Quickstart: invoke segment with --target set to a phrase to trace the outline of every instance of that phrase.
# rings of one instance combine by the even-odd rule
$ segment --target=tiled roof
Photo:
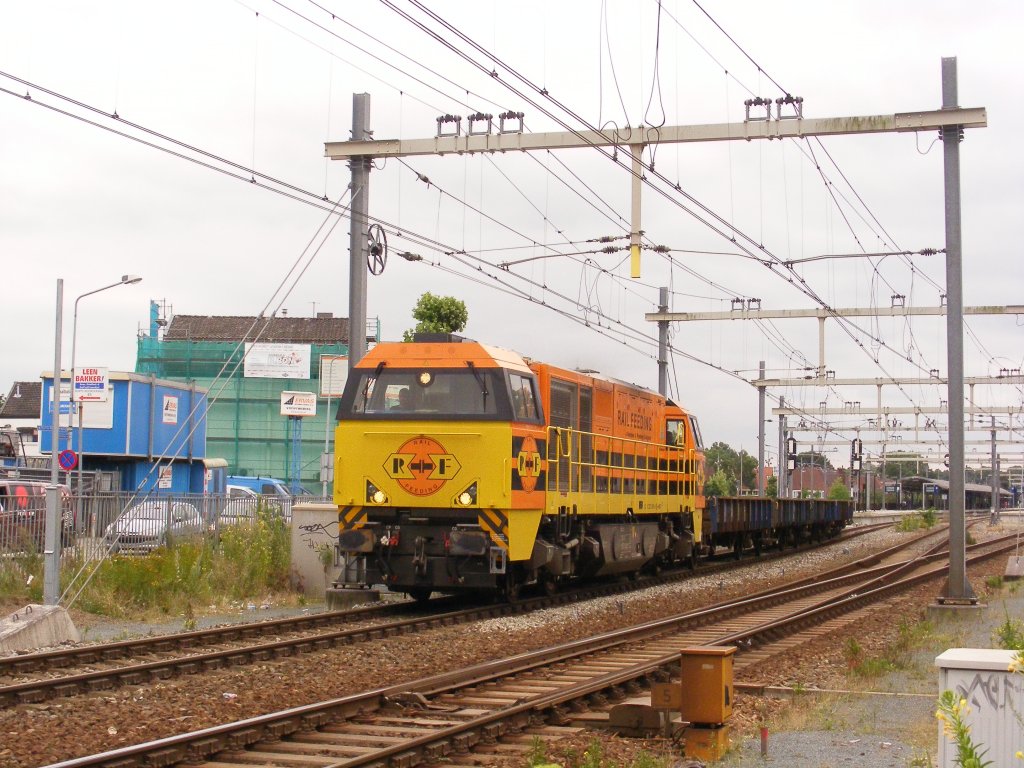
[[[40,407],[42,387],[42,381],[30,381],[28,382],[15,382],[7,396],[6,400],[0,411],[0,419],[39,419],[41,411]]]
[[[325,316],[311,317],[283,317],[258,319],[252,316],[209,316],[175,315],[167,328],[163,337],[164,341],[185,340],[198,341],[237,342],[246,338],[268,343],[282,343],[347,344],[349,339],[349,319]]]

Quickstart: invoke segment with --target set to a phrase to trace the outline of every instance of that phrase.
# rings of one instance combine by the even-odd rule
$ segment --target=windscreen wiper
[[[367,409],[368,394],[371,381],[375,382],[378,378],[386,363],[385,361],[381,361],[376,367],[372,377],[367,377],[364,383],[362,397],[362,411],[365,413]]]
[[[466,361],[467,366],[469,367],[481,389],[483,396],[483,406],[482,410],[486,410],[486,400],[489,394],[485,379],[476,368],[472,361]]]

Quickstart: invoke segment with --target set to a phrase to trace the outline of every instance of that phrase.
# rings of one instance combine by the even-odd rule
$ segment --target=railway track
[[[425,631],[434,628],[506,616],[521,615],[546,608],[642,589],[650,586],[689,577],[691,572],[685,570],[627,581],[593,583],[568,592],[525,599],[513,604],[488,602],[458,609],[459,598],[440,598],[425,608],[411,602],[359,607],[355,609],[209,629],[16,656],[0,659],[0,708],[168,679],[180,675],[189,675]],[[852,528],[829,543],[836,545],[889,525]],[[697,573],[707,575],[733,568],[737,562],[731,558],[704,565]],[[799,551],[794,549],[763,554],[759,561],[767,562]],[[942,528],[923,533],[922,538],[941,534]]]
[[[709,644],[737,645],[737,668],[755,663],[824,631],[834,631],[900,591],[944,574],[947,566],[942,554],[934,551],[919,558],[873,566],[863,563],[854,574],[846,567],[826,575],[626,629],[445,674],[374,690],[57,764],[62,768],[190,764],[218,768],[229,765],[306,766],[411,766],[447,755],[458,765],[458,754],[499,739],[522,739],[522,734],[555,735],[571,723],[573,711],[602,706],[638,693],[653,680],[666,679],[677,666],[679,647]],[[1012,536],[972,545],[969,564],[1013,550]]]

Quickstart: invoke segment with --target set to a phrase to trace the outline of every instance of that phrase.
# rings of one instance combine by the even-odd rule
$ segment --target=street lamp
[[[81,299],[100,292],[123,285],[130,285],[140,283],[143,277],[135,275],[123,275],[119,281],[82,294],[77,297],[74,305],[71,359],[71,404],[69,408],[69,425],[67,441],[67,448],[72,449],[72,439],[71,408],[78,416],[78,452],[77,475],[77,491],[75,495],[76,520],[80,520],[81,512],[82,480],[83,426],[82,410],[80,404],[75,401],[74,394],[77,330],[78,304]]]

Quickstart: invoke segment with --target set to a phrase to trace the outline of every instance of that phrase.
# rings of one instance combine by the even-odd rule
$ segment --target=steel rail
[[[383,703],[400,700],[411,695],[425,696],[436,695],[576,658],[581,654],[611,649],[656,634],[688,620],[698,625],[710,620],[714,611],[728,615],[740,606],[769,605],[782,599],[767,589],[760,598],[750,597],[655,622],[568,644],[559,648],[533,652],[476,666],[469,670],[443,674],[415,682],[395,685],[318,704],[304,706],[234,724],[217,726],[192,734],[179,735],[148,744],[124,748],[100,755],[63,762],[59,766],[129,765],[147,760],[147,755],[159,754],[161,763],[185,760],[195,761],[218,751],[242,747],[267,738],[278,738],[294,731],[312,728],[362,711],[376,709]],[[806,592],[820,591],[827,586],[820,582],[800,588]],[[783,592],[797,591],[787,584]],[[840,579],[853,580],[852,575]],[[412,741],[404,745],[412,748]]]
[[[533,598],[512,604],[500,603],[475,606],[471,608],[321,633],[313,636],[282,639],[238,648],[224,649],[106,669],[10,684],[0,687],[0,708],[24,703],[38,703],[49,698],[64,697],[124,685],[143,684],[150,680],[165,680],[177,674],[191,674],[309,652],[483,619],[520,614],[606,595],[623,593],[691,576],[688,570],[633,581],[590,584],[569,592]],[[384,612],[417,610],[414,603],[402,603],[392,606],[374,606],[289,619],[281,619],[114,643],[107,646],[91,646],[13,657],[0,661],[0,673],[14,674],[50,665],[65,666],[72,660],[87,663],[116,660],[129,653],[139,654],[190,649],[200,643],[234,641],[275,631],[301,631],[306,621],[315,628],[335,620],[351,621],[380,615]],[[706,575],[736,567],[736,560],[727,563],[705,566],[697,574]],[[878,528],[851,529],[844,537],[830,540],[830,544],[840,543]],[[794,552],[790,550],[761,557],[762,562]],[[443,598],[433,603],[446,605],[456,600]]]

